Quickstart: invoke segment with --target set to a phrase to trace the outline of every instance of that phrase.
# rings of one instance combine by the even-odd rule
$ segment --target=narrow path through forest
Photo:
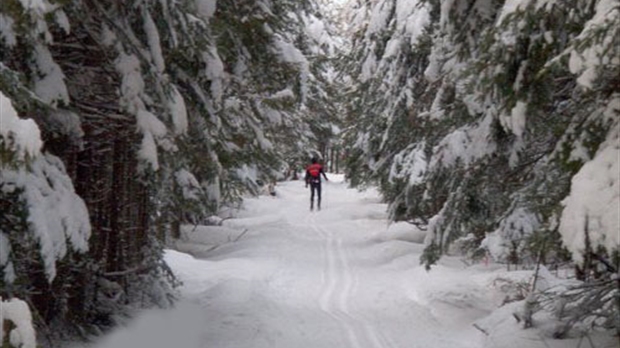
[[[260,348],[350,348],[472,348],[481,346],[482,334],[470,325],[474,320],[486,314],[490,308],[488,290],[466,272],[457,260],[439,267],[429,273],[418,263],[422,247],[422,235],[406,225],[388,225],[384,206],[374,190],[364,192],[348,189],[337,175],[328,183],[324,183],[323,211],[309,212],[309,195],[301,181],[278,184],[276,198],[264,196],[247,200],[236,218],[224,221],[224,226],[199,228],[188,234],[188,239],[204,243],[205,253],[196,252],[197,246],[193,246],[195,257],[176,251],[167,251],[166,259],[183,283],[181,291],[184,298],[176,309],[153,317],[163,327],[159,331],[145,320],[143,326],[150,334],[140,336],[133,328],[134,339],[150,341],[131,343],[140,347],[164,347],[164,342],[175,342],[175,347]],[[118,336],[115,343],[108,346],[122,347],[124,342]],[[209,244],[211,239],[221,241],[215,250]],[[246,230],[243,236],[237,239],[238,233]]]

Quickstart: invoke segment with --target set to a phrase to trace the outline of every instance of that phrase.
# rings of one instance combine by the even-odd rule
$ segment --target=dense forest
[[[584,286],[561,294],[581,305],[568,306],[559,315],[569,329],[578,322],[620,331],[619,235],[620,227],[620,2],[615,0],[397,0],[352,0],[326,7],[331,1],[291,0],[136,0],[1,0],[0,7],[0,290],[1,299],[22,299],[30,309],[41,341],[58,339],[60,334],[85,337],[109,328],[133,309],[172,305],[177,281],[163,260],[163,250],[171,238],[178,237],[181,224],[208,224],[210,217],[260,191],[262,183],[285,179],[315,155],[335,169],[341,162],[352,187],[378,186],[394,221],[406,221],[427,232],[425,252],[421,260],[430,270],[443,254],[456,254],[526,267],[538,264],[572,268]]]
[[[350,1],[347,14],[352,48],[345,69],[352,81],[346,94],[346,118],[347,174],[353,186],[378,185],[389,205],[390,219],[407,221],[427,231],[426,248],[421,260],[430,268],[444,253],[464,254],[473,259],[489,258],[514,265],[546,264],[558,268],[576,260],[576,277],[587,282],[578,295],[566,295],[581,304],[558,315],[572,323],[589,316],[594,322],[620,331],[618,293],[620,210],[620,3],[616,1],[568,1],[560,4],[552,0],[512,1],[475,0],[469,1],[385,1]]]
[[[332,104],[333,74],[329,61],[335,50],[327,26],[321,21],[318,7],[308,1],[239,1],[229,2],[152,0],[142,1],[37,1],[3,0],[0,4],[0,82],[2,122],[0,144],[0,297],[25,299],[41,332],[52,336],[61,331],[85,335],[114,324],[115,318],[133,308],[169,305],[173,299],[175,279],[161,258],[166,239],[178,235],[181,223],[204,223],[222,207],[235,205],[245,193],[257,193],[260,183],[282,178],[289,169],[302,164],[311,153],[329,153],[331,136],[338,126]]]

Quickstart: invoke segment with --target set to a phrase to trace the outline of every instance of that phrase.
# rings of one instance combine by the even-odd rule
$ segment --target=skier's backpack
[[[317,164],[313,164],[308,167],[308,172],[310,175],[312,179],[319,179],[320,173],[322,168],[321,165]]]

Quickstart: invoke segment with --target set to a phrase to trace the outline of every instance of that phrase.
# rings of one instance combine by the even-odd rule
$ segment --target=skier
[[[315,190],[317,194],[317,209],[320,210],[321,208],[321,180],[320,175],[322,174],[326,181],[329,181],[323,169],[322,165],[318,163],[317,159],[313,157],[311,160],[311,164],[307,167],[305,177],[306,185],[306,189],[309,184],[311,188],[310,209],[312,211],[314,207],[314,202]]]

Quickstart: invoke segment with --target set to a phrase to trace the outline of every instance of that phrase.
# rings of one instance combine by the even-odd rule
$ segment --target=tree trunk
[[[138,167],[137,152],[141,137],[137,130],[135,117],[124,113],[119,104],[121,78],[114,67],[116,56],[115,50],[105,48],[98,44],[101,40],[101,16],[69,6],[65,10],[70,18],[81,18],[72,24],[70,35],[55,31],[55,39],[50,52],[61,67],[66,77],[65,81],[71,101],[70,107],[78,114],[84,134],[80,144],[67,145],[62,139],[45,138],[50,151],[62,159],[75,185],[76,192],[84,199],[89,212],[92,230],[89,255],[90,261],[99,266],[101,274],[119,272],[136,267],[142,263],[144,246],[148,245],[149,213],[149,198],[147,188]],[[122,284],[126,276],[113,279]],[[86,284],[74,284],[75,287],[87,288]],[[89,277],[84,277],[84,281],[93,280]],[[84,304],[74,304],[83,308]]]

